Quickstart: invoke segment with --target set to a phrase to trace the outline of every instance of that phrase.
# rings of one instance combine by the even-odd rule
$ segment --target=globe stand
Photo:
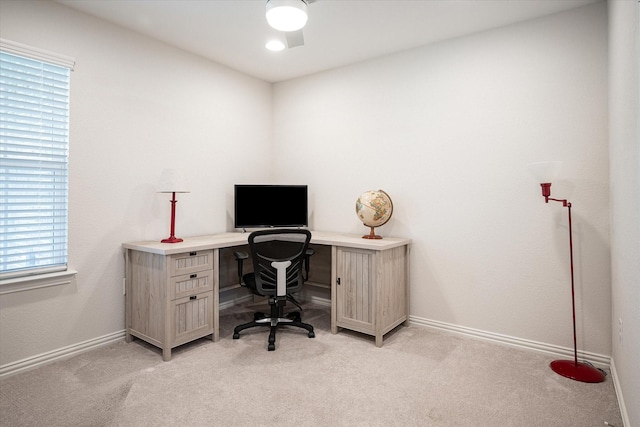
[[[374,229],[374,227],[370,227],[370,234],[362,236],[362,238],[367,239],[382,239],[382,236],[376,235]]]

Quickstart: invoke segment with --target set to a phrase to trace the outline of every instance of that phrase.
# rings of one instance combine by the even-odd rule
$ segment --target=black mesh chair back
[[[291,265],[287,267],[286,280],[287,292],[297,292],[302,286],[304,281],[302,273],[304,265],[305,256],[312,234],[307,230],[281,229],[283,230],[265,230],[253,232],[249,237],[249,244],[253,260],[256,290],[260,295],[276,295],[277,281],[277,269],[271,264],[275,262],[290,261]]]

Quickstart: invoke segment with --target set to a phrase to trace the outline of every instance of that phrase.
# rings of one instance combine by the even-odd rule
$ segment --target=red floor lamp
[[[189,191],[185,178],[181,173],[174,169],[166,169],[162,171],[157,192],[160,193],[172,193],[171,206],[171,222],[170,237],[169,237],[160,241],[163,243],[178,243],[183,241],[183,239],[175,237],[175,215],[177,199],[176,198],[176,193],[188,193]]]
[[[571,203],[565,199],[561,199],[551,198],[551,181],[556,178],[563,163],[555,160],[548,162],[537,162],[530,165],[531,171],[540,183],[542,191],[542,195],[545,199],[545,203],[551,201],[560,202],[568,211],[569,248],[570,262],[573,327],[574,360],[555,360],[550,363],[550,368],[559,375],[578,381],[590,383],[596,383],[604,381],[605,376],[602,371],[588,364],[578,362],[577,351],[576,326],[575,305],[574,276],[573,250],[572,231]]]

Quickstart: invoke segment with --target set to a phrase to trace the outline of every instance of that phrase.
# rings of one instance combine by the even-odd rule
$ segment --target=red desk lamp
[[[177,202],[176,197],[176,193],[188,193],[186,181],[181,173],[173,169],[166,169],[162,171],[157,193],[172,193],[171,206],[171,224],[170,237],[169,237],[160,241],[163,243],[175,243],[182,242],[183,239],[175,237],[175,206]]]
[[[604,376],[603,372],[592,366],[584,363],[578,362],[577,351],[575,305],[574,282],[573,248],[572,239],[572,231],[571,204],[568,200],[551,198],[551,182],[557,175],[563,163],[555,160],[550,162],[542,162],[532,163],[530,166],[532,172],[539,180],[542,190],[542,195],[545,199],[545,203],[552,201],[561,202],[568,210],[569,247],[570,261],[571,287],[573,326],[574,360],[555,360],[550,363],[550,368],[559,375],[578,381],[592,383],[596,383],[604,381]]]

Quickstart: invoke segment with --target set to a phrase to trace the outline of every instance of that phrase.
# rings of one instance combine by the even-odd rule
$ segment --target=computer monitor
[[[258,184],[244,185],[236,184],[234,188],[234,228],[294,227],[308,227],[308,190],[307,185],[262,185]]]

